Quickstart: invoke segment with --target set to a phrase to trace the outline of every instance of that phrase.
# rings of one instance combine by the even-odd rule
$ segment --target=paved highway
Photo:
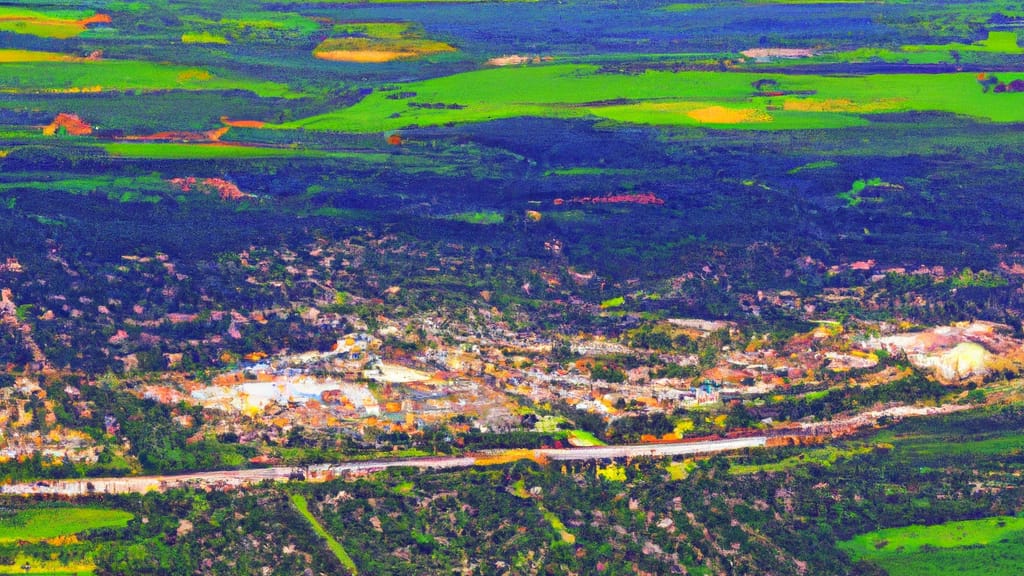
[[[293,480],[323,481],[348,474],[370,472],[395,467],[413,467],[421,469],[445,469],[470,467],[482,461],[497,459],[505,452],[497,451],[480,456],[430,457],[343,462],[296,467],[285,466],[253,469],[200,472],[177,475],[44,481],[0,486],[0,494],[76,496],[109,493],[142,493],[179,487],[196,487],[212,489],[224,489],[241,487],[267,481],[283,482]],[[576,461],[627,458],[647,456],[662,457],[713,453],[765,446],[767,437],[755,437],[701,442],[606,446],[559,449],[540,449],[515,453],[532,453],[533,458],[557,461]]]

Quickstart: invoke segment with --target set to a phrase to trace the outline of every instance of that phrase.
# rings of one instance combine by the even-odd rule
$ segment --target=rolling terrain
[[[416,0],[70,1],[14,0],[0,4],[0,573],[113,574],[922,574],[940,570],[1020,574],[1024,302],[1024,137],[1024,7],[1009,1],[639,0],[428,1]]]

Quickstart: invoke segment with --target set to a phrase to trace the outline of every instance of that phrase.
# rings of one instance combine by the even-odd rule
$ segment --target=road
[[[302,467],[284,466],[254,469],[201,472],[178,475],[148,476],[44,481],[0,486],[0,494],[78,496],[107,493],[112,494],[139,493],[185,487],[194,487],[208,489],[232,489],[266,481],[285,482],[291,480],[323,481],[350,474],[371,472],[396,467],[412,467],[425,470],[464,468],[501,456],[502,452],[498,451],[487,455],[451,457],[429,457],[359,461],[319,464]],[[525,452],[535,459],[557,461],[578,461],[642,457],[663,457],[713,453],[766,446],[767,437],[755,437],[701,442],[606,446],[557,449],[538,449]]]

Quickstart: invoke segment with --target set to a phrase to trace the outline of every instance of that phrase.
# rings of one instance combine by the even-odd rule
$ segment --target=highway
[[[528,450],[496,451],[480,455],[386,459],[318,464],[300,467],[284,466],[251,469],[199,472],[177,475],[146,476],[63,480],[50,480],[0,486],[0,494],[31,496],[39,495],[82,496],[93,494],[112,494],[143,493],[154,490],[161,491],[173,488],[193,487],[207,489],[232,489],[252,485],[264,481],[284,482],[297,480],[324,481],[351,474],[366,473],[396,467],[412,467],[425,470],[464,468],[498,458],[507,453],[531,457],[535,460],[566,461],[578,461],[646,457],[663,457],[705,454],[766,446],[767,437],[754,437],[711,441]]]
[[[664,457],[703,454],[766,446],[767,437],[762,436],[712,441],[630,445],[604,446],[581,448],[555,449],[541,449],[534,452],[552,460],[589,460],[639,457],[644,456]]]

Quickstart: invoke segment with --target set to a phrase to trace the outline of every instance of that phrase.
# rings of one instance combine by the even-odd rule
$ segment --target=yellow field
[[[902,98],[881,99],[873,102],[855,102],[851,100],[839,98],[835,99],[788,99],[783,104],[783,109],[789,111],[814,112],[838,112],[861,113],[879,113],[899,110],[907,105],[907,100]]]
[[[687,115],[697,121],[706,124],[732,124],[762,122],[769,122],[773,119],[768,114],[760,110],[744,108],[742,109],[735,109],[718,106],[712,106],[691,111]]]
[[[454,47],[441,42],[415,39],[378,41],[361,38],[326,39],[313,52],[314,56],[324,60],[360,63],[380,63],[398,60],[419,58],[431,54],[456,51]]]
[[[15,7],[0,7],[0,31],[50,38],[65,39],[74,37],[86,31],[89,24],[96,23],[107,23],[111,21],[109,16],[98,13],[86,18],[77,19],[56,16]]]
[[[415,53],[377,50],[330,50],[326,51],[318,51],[314,52],[315,56],[320,59],[332,61],[337,61],[359,63],[382,63],[402,59],[413,58],[417,56]]]
[[[381,63],[405,59],[413,59],[436,53],[455,52],[455,48],[446,43],[425,38],[420,30],[413,23],[393,22],[384,23],[372,22],[342,24],[335,27],[335,32],[344,33],[344,37],[326,39],[313,50],[313,56],[325,60],[359,63]]]
[[[87,576],[93,574],[94,564],[87,562],[75,562],[64,564],[57,560],[37,558],[21,554],[17,554],[14,559],[14,563],[9,565],[0,565],[0,574],[30,574],[54,576],[61,576],[68,575]],[[30,566],[27,571],[21,567],[25,565]]]
[[[23,63],[46,62],[82,62],[87,59],[66,54],[58,53],[16,49],[0,49],[0,63]]]

